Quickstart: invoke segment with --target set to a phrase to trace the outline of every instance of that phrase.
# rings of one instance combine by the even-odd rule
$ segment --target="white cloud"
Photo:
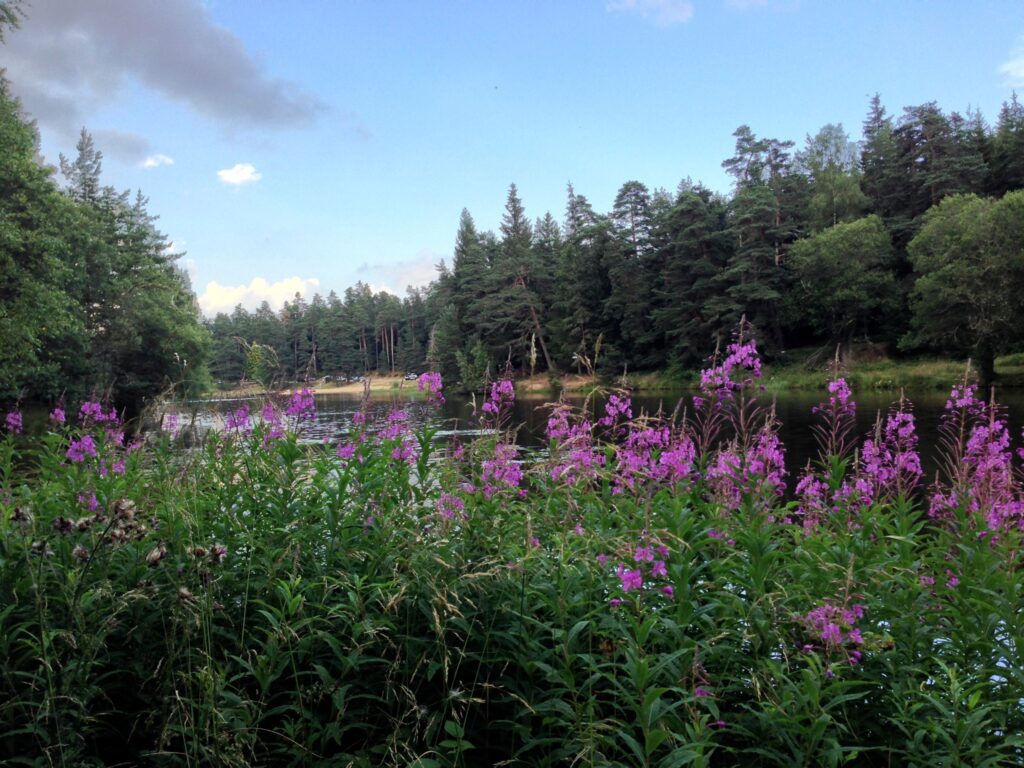
[[[394,295],[403,296],[409,287],[424,287],[438,277],[437,266],[442,258],[429,249],[423,248],[411,259],[397,262],[372,264],[368,262],[362,264],[356,270],[360,280],[369,284],[374,291],[386,291]]]
[[[1024,87],[1024,37],[1022,37],[1008,59],[999,68],[999,72],[1003,74],[1005,84],[1013,88]]]
[[[694,10],[693,3],[689,0],[614,0],[606,5],[607,12],[628,12],[637,13],[644,19],[651,18],[659,26],[667,26],[688,21],[692,17]]]
[[[148,169],[156,168],[161,166],[174,164],[173,158],[160,153],[148,156],[143,162],[141,167]]]
[[[256,182],[261,179],[261,175],[251,163],[239,163],[228,169],[217,170],[217,175],[223,183],[234,185],[242,185]]]
[[[292,276],[270,284],[264,277],[256,277],[248,285],[228,286],[222,285],[215,281],[208,283],[205,290],[198,298],[199,305],[204,314],[211,317],[219,312],[230,312],[239,304],[252,313],[264,300],[268,302],[272,309],[279,310],[286,301],[291,301],[297,292],[307,299],[316,291],[320,284],[319,279]]]

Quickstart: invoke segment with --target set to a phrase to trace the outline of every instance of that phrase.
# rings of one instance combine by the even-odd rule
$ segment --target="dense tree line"
[[[451,266],[440,265],[437,281],[403,300],[359,285],[344,295],[295,301],[276,314],[265,305],[253,314],[239,308],[209,324],[216,340],[214,376],[230,381],[259,370],[269,356],[285,377],[435,368],[471,387],[502,366],[521,372],[573,370],[595,362],[600,371],[686,369],[698,365],[709,343],[724,340],[743,314],[753,324],[770,357],[796,346],[849,347],[856,340],[870,340],[894,352],[922,350],[975,355],[984,373],[991,374],[993,356],[1021,342],[1024,250],[1021,189],[1024,185],[1024,108],[1015,94],[1003,107],[993,128],[976,112],[946,114],[934,102],[905,108],[900,116],[889,116],[877,95],[871,102],[860,142],[853,141],[841,125],[826,125],[797,148],[793,141],[759,137],[746,124],[735,131],[735,153],[722,164],[735,181],[731,195],[724,196],[686,178],[673,193],[628,180],[619,190],[610,212],[599,213],[569,184],[563,221],[549,214],[531,221],[514,184],[510,187],[498,233],[478,230],[468,210],[460,218]]]
[[[204,383],[209,341],[186,275],[178,266],[141,193],[119,192],[101,182],[102,156],[84,129],[74,159],[60,158],[60,172],[66,184],[59,186],[52,169],[41,162],[37,134],[0,76],[0,367],[0,402],[70,399],[93,395],[133,413],[149,398],[170,387],[201,387]]]

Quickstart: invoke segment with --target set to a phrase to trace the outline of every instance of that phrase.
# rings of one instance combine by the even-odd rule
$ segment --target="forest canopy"
[[[808,134],[803,143],[759,136],[746,124],[734,131],[735,153],[721,163],[735,182],[728,196],[686,178],[672,192],[629,180],[620,187],[610,211],[600,213],[569,183],[561,222],[551,212],[531,219],[514,183],[510,185],[498,233],[480,230],[468,209],[459,218],[451,264],[439,264],[437,279],[426,289],[411,289],[404,299],[361,285],[307,301],[298,296],[277,313],[267,304],[250,313],[240,306],[207,322],[214,339],[211,373],[225,384],[245,378],[254,342],[282,379],[306,380],[320,376],[435,369],[470,389],[506,366],[517,373],[573,370],[595,357],[599,371],[690,370],[699,364],[708,346],[724,340],[743,315],[751,322],[769,358],[800,346],[843,347],[867,340],[892,352],[972,355],[990,377],[995,354],[1020,348],[1024,319],[1019,301],[1002,303],[997,318],[990,311],[996,299],[980,288],[997,286],[1008,296],[1024,296],[1024,240],[1021,205],[1024,183],[1024,107],[1014,94],[991,127],[977,111],[945,113],[934,101],[890,115],[876,95],[870,102],[859,142],[837,123]],[[974,269],[974,291],[956,275]]]

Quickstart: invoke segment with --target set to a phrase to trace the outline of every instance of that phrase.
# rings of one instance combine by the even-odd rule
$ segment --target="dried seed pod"
[[[161,544],[152,549],[148,554],[146,558],[147,564],[152,567],[156,566],[168,554],[166,548]]]

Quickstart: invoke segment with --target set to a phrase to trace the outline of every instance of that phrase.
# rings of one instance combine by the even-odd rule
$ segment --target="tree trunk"
[[[993,347],[989,344],[981,344],[977,350],[977,362],[979,377],[979,383],[982,389],[986,389],[994,383],[996,376],[994,365],[995,354]]]

